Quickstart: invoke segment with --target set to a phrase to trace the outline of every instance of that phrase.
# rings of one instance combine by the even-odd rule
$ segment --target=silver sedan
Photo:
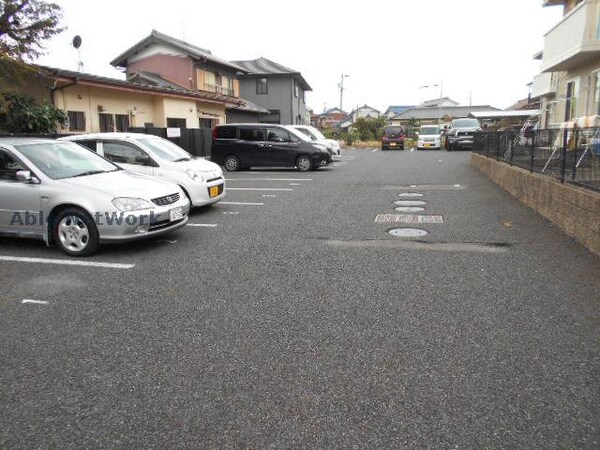
[[[101,243],[122,242],[146,238],[172,232],[187,225],[190,204],[179,185],[127,172],[106,159],[73,143],[42,139],[20,138],[0,138],[0,234],[42,239],[48,244],[54,243],[70,256],[86,256],[94,253]]]

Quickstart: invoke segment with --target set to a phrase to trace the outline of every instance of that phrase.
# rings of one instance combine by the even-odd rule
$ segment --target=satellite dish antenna
[[[83,64],[81,60],[80,49],[82,43],[82,39],[80,35],[75,35],[72,41],[72,44],[75,49],[77,49],[78,55],[78,61],[77,63],[78,71],[81,72],[83,71]]]

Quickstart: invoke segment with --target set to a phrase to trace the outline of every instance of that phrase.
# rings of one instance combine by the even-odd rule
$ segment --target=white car
[[[441,131],[439,126],[435,125],[425,125],[420,127],[420,131],[418,137],[417,150],[425,149],[441,149]]]
[[[75,142],[86,147],[110,160],[124,169],[134,172],[157,177],[178,184],[187,196],[192,206],[197,207],[216,203],[225,196],[225,183],[222,170],[218,165],[202,158],[195,157],[168,140],[156,136],[139,133],[94,133],[84,135],[68,136],[59,139]]]
[[[325,146],[331,154],[334,160],[339,160],[341,156],[341,152],[339,142],[335,140],[326,138],[317,128],[311,126],[301,125],[292,125],[291,127],[301,132],[310,138],[314,142]]]

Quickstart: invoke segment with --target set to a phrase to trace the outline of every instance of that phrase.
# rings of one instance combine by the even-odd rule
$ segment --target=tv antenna
[[[82,37],[78,35],[74,36],[74,37],[72,41],[72,46],[77,50],[78,54],[78,60],[77,64],[78,72],[82,72],[83,70],[83,63],[81,60],[80,48],[82,43]]]

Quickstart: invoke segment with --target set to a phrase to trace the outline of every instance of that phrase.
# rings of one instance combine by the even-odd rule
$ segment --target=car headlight
[[[186,169],[185,171],[188,176],[194,181],[202,183],[204,181],[203,177],[199,173],[194,171],[190,169]]]
[[[138,198],[121,197],[111,200],[114,206],[121,211],[130,211],[137,210],[150,209],[154,207],[152,203],[144,199]]]

